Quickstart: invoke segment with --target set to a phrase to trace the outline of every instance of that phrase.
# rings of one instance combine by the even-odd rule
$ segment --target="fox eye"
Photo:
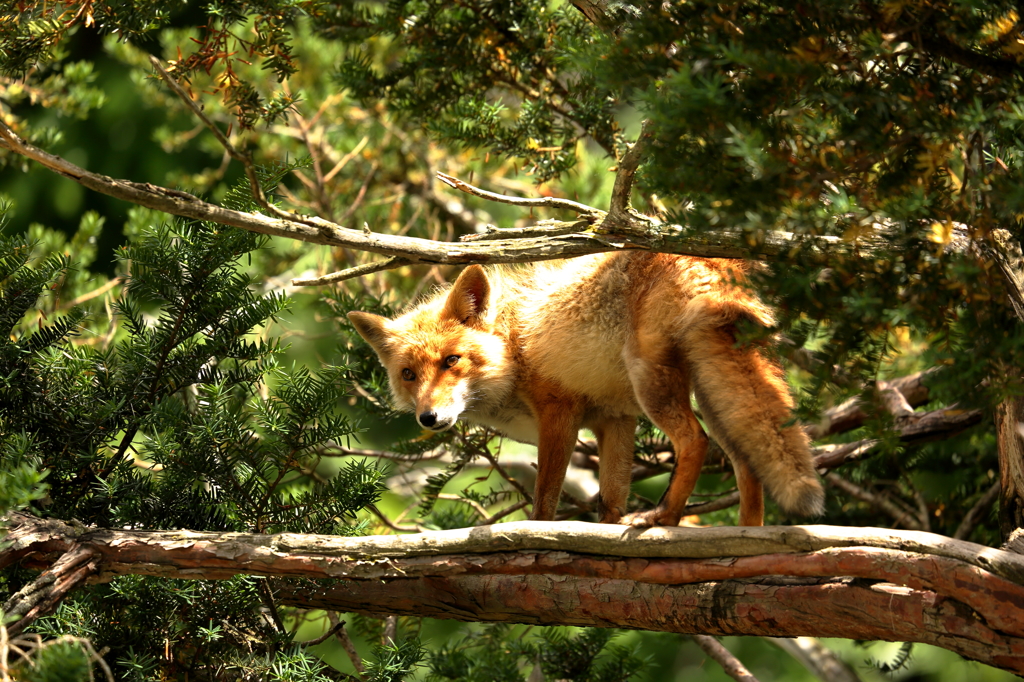
[[[414,372],[407,368],[402,369],[402,378],[406,381],[411,381],[415,380],[416,376]]]
[[[460,355],[451,355],[446,357],[444,361],[444,365],[449,368],[454,366],[460,359]]]

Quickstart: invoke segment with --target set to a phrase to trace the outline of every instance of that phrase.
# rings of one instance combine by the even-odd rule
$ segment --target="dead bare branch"
[[[337,613],[331,611],[327,611],[327,616],[328,620],[331,625],[335,635],[341,644],[353,666],[359,675],[365,674],[365,669],[362,663],[362,658],[358,654],[352,641],[344,627],[345,623],[338,618]],[[339,624],[342,626],[335,629]]]
[[[861,682],[859,676],[833,652],[821,643],[818,639],[813,637],[775,638],[765,638],[800,661],[810,671],[823,682]]]
[[[507,196],[484,190],[438,170],[435,177],[451,187],[470,194],[489,200],[522,207],[537,207],[560,208],[574,211],[585,216],[589,216],[596,220],[606,215],[604,211],[578,202],[557,197],[540,197],[536,198]]]
[[[972,507],[958,526],[953,535],[954,539],[967,540],[977,526],[983,519],[999,496],[1001,489],[1001,485],[998,479],[989,489]]]
[[[303,279],[295,278],[290,281],[293,286],[317,286],[337,283],[346,280],[385,270],[398,268],[413,262],[407,259],[393,256],[383,260],[364,264],[333,273],[310,279]]]
[[[715,638],[707,635],[693,635],[692,638],[699,647],[710,657],[720,664],[727,675],[738,682],[758,682],[757,678],[730,652]]]
[[[846,493],[875,507],[887,514],[898,524],[912,530],[924,530],[920,521],[910,510],[902,508],[891,499],[882,494],[877,494],[841,477],[837,474],[831,472],[825,475],[825,480],[831,485],[841,491]]]
[[[803,235],[781,232],[768,232],[752,243],[748,234],[726,230],[693,234],[684,226],[663,224],[652,230],[647,219],[607,226],[596,225],[592,231],[555,234],[556,225],[549,225],[552,233],[532,238],[486,240],[482,242],[452,243],[351,229],[317,217],[277,211],[274,216],[236,211],[212,204],[186,192],[150,184],[112,178],[91,172],[34,146],[19,137],[7,123],[0,121],[0,138],[6,148],[94,191],[152,209],[183,217],[237,227],[259,233],[399,257],[411,262],[458,265],[473,263],[516,263],[570,257],[603,252],[639,249],[712,258],[770,259],[789,255],[794,249],[807,246],[825,254],[832,251],[852,257],[871,257],[873,251],[865,241],[847,242],[838,237]],[[539,201],[568,208],[565,200],[544,198]]]

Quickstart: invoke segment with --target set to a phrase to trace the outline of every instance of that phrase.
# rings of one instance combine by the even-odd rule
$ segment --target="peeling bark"
[[[1006,398],[996,409],[995,419],[1001,490],[999,520],[1001,533],[1005,540],[1015,529],[1024,527],[1024,397],[1012,396]],[[1019,244],[1006,231],[998,230],[992,234],[988,250],[993,257],[1002,275],[1007,297],[1015,312],[1018,325],[1024,323],[1024,255]],[[1021,375],[1021,368],[1012,368],[1016,375]]]
[[[845,578],[798,579],[766,577],[750,580],[727,580],[685,585],[656,585],[625,580],[524,575],[511,576],[469,575],[361,584],[339,583],[316,591],[292,585],[281,585],[278,595],[281,602],[299,607],[395,613],[474,621],[629,628],[693,634],[842,637],[860,639],[923,642],[950,649],[966,657],[1016,672],[1024,672],[1024,639],[987,626],[977,609],[932,590]]]
[[[6,627],[8,636],[16,636],[21,633],[25,626],[33,621],[54,611],[62,600],[73,590],[83,584],[98,571],[98,555],[90,546],[76,544],[45,570],[41,574],[37,579],[13,595],[4,604],[2,609],[5,616],[19,618]]]
[[[1000,500],[999,523],[1002,536],[1007,539],[1011,532],[1017,528],[1024,527],[1024,436],[1020,433],[1024,425],[1024,398],[1008,398],[998,405],[995,415],[996,434],[1000,476]]]
[[[413,615],[476,621],[616,627],[711,635],[819,636],[925,642],[952,650],[966,657],[1019,673],[1024,672],[1024,556],[923,532],[812,526],[749,528],[656,528],[641,530],[605,524],[530,522],[401,536],[347,537],[89,529],[12,513],[0,568],[17,561],[28,567],[55,568],[65,556],[87,552],[93,563],[92,581],[107,581],[119,575],[140,574],[172,578],[225,579],[241,573],[274,578],[277,603],[328,610]]]

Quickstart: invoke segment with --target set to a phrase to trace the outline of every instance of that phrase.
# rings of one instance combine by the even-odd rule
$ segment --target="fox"
[[[751,265],[743,261],[633,251],[607,253],[517,267],[469,265],[448,288],[442,288],[394,319],[364,312],[349,312],[347,318],[386,368],[395,408],[414,414],[419,425],[432,432],[444,432],[460,420],[489,427],[509,438],[538,446],[538,461],[531,519],[554,521],[569,460],[582,427],[596,436],[599,461],[599,521],[641,527],[678,525],[703,466],[710,440],[692,408],[692,393],[704,423],[731,461],[740,498],[738,523],[755,527],[764,524],[764,488],[786,514],[817,516],[823,512],[824,491],[814,469],[807,436],[791,417],[794,404],[781,367],[757,344],[737,343],[738,324],[743,319],[771,329],[775,313],[745,286]],[[627,513],[637,420],[643,414],[672,441],[676,458],[667,489],[655,509]]]

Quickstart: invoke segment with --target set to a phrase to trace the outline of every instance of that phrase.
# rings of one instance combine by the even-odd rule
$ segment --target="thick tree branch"
[[[822,418],[818,423],[806,425],[804,430],[813,441],[831,435],[848,431],[861,426],[868,417],[862,397],[855,396],[822,414]],[[923,381],[936,369],[930,369],[880,383],[879,390],[886,389],[899,392],[908,406],[914,407],[927,403],[930,398],[929,390]]]
[[[980,423],[984,417],[983,410],[961,410],[954,407],[919,413],[915,412],[894,423],[894,429],[903,444],[910,446],[950,437]],[[863,459],[871,455],[880,442],[871,438],[838,445],[828,445],[814,448],[814,466],[818,469],[834,469],[846,463]],[[672,470],[675,462],[671,444],[666,442],[664,451],[654,463],[639,462],[634,466],[633,479],[639,480]],[[574,453],[573,462],[577,465],[597,471],[599,464],[594,447],[590,441],[583,441]],[[860,426],[855,421],[858,416],[849,416],[842,427],[837,423],[829,427],[829,433],[841,433]],[[820,427],[813,425],[805,428],[812,432],[818,432]],[[688,508],[687,513],[702,513]],[[867,416],[861,413],[860,418]]]
[[[11,636],[16,636],[23,631],[24,627],[40,617],[50,614],[70,592],[81,585],[97,571],[99,560],[96,552],[90,547],[77,544],[70,544],[67,551],[58,558],[34,581],[11,596],[3,606],[3,614],[8,617],[15,617],[19,619],[7,626],[7,633]]]
[[[279,604],[342,611],[381,612],[474,620],[623,627],[701,634],[809,635],[928,642],[1018,673],[1024,670],[1024,556],[923,532],[817,526],[746,528],[633,528],[604,524],[524,522],[402,536],[347,537],[163,531],[80,530],[62,522],[13,513],[8,516],[8,546],[0,555],[0,567],[19,561],[25,567],[46,568],[69,552],[88,551],[97,565],[92,580],[108,580],[118,575],[138,574],[183,578],[224,579],[239,574],[337,580],[313,584],[275,581],[275,598]]]
[[[611,32],[620,26],[617,21],[608,13],[607,0],[572,0],[572,4],[587,17],[587,19],[603,30]]]
[[[646,120],[642,123],[641,131],[636,141],[620,158],[611,195],[609,209],[605,224],[613,227],[618,224],[631,225],[637,222],[648,222],[653,226],[656,222],[631,210],[630,202],[635,174],[643,159],[646,147],[652,135],[650,122]]]
[[[305,608],[333,608],[346,611],[379,611],[471,621],[630,628],[690,634],[800,636],[811,633],[825,637],[924,642],[952,650],[966,657],[1019,673],[1024,655],[1024,638],[990,627],[975,607],[931,589],[900,586],[889,582],[851,578],[812,578],[772,577],[714,580],[690,584],[657,585],[625,579],[598,577],[571,578],[557,575],[483,575],[461,574],[427,579],[397,579],[389,582],[339,583],[332,586],[284,584],[278,589],[283,603]],[[888,557],[898,563],[903,557]]]
[[[22,139],[5,123],[0,120],[0,139],[6,148],[94,191],[142,206],[187,218],[212,222],[270,235],[394,256],[411,262],[458,265],[473,263],[513,263],[570,257],[603,252],[638,249],[713,258],[770,259],[783,257],[804,246],[826,253],[858,257],[872,255],[867,242],[847,242],[837,237],[768,232],[753,241],[750,234],[730,230],[692,234],[685,226],[664,224],[654,225],[647,219],[636,217],[611,225],[595,224],[589,230],[560,234],[560,225],[551,224],[542,236],[463,243],[452,243],[352,229],[312,216],[293,214],[287,219],[231,210],[205,201],[187,192],[96,174],[40,149]],[[578,229],[578,220],[563,224]]]
[[[999,516],[1000,530],[1004,538],[1008,538],[1013,531],[1024,526],[1024,397],[1009,395],[997,406],[994,418],[1000,471]],[[1024,324],[1024,254],[1010,233],[1004,230],[995,230],[991,235],[991,241],[980,246],[984,253],[993,257],[1000,271],[1007,296],[1015,312],[1018,325]],[[1019,377],[1024,368],[1016,367],[1012,369]]]

